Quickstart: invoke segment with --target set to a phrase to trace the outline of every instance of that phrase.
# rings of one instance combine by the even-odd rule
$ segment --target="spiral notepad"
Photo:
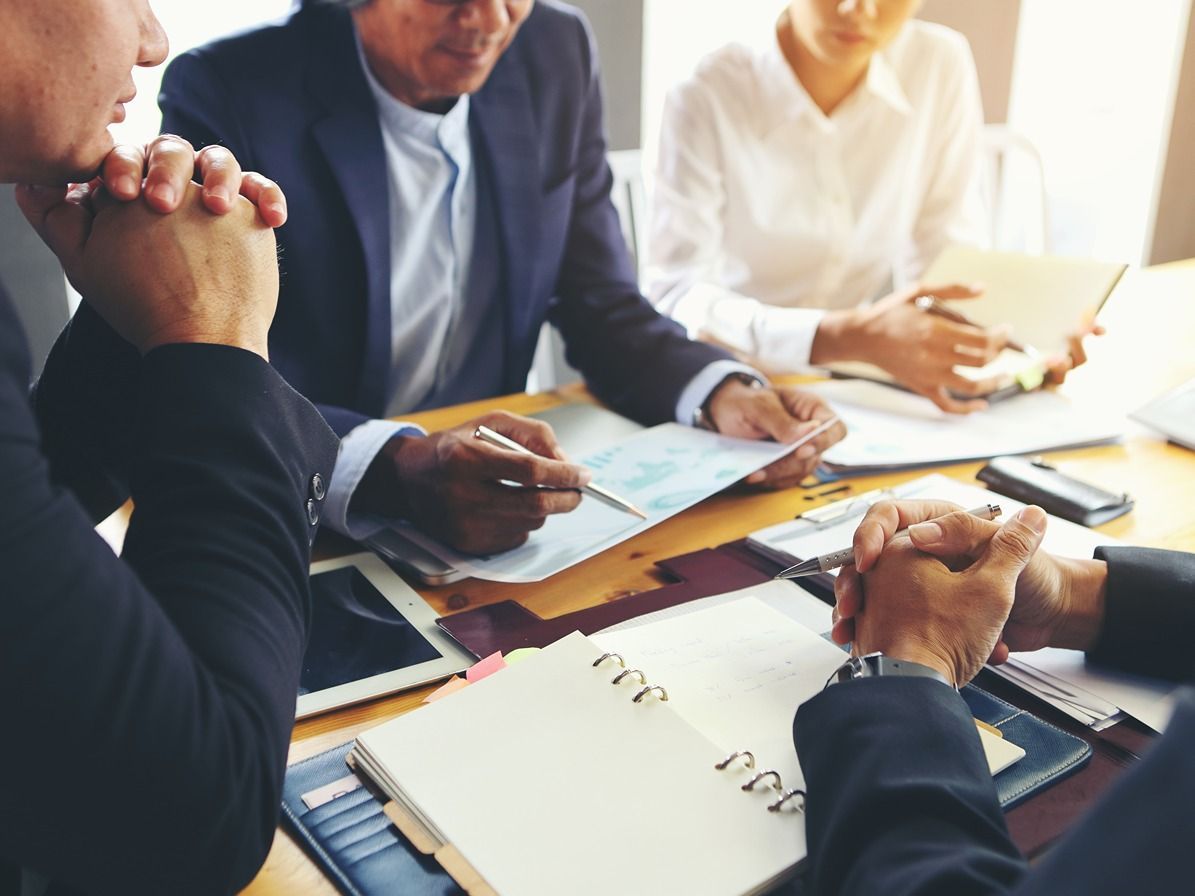
[[[821,688],[830,671],[843,662],[840,650],[757,600],[747,599],[669,621],[674,634],[659,642],[646,627],[588,638],[576,632],[530,658],[445,699],[361,735],[353,752],[357,765],[394,803],[389,813],[413,844],[436,857],[471,892],[510,896],[685,893],[718,896],[763,892],[796,870],[805,854],[802,782],[791,738],[791,718],[799,702]],[[765,724],[739,725],[759,709],[754,693],[782,689],[785,708]]]

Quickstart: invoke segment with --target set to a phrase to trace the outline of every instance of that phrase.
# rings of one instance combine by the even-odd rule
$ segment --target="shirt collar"
[[[909,115],[912,111],[912,107],[902,86],[898,74],[884,52],[873,54],[863,86],[866,91],[885,103],[894,111],[902,115]]]
[[[777,39],[773,39],[762,54],[761,63],[767,120],[766,131],[770,133],[782,125],[808,117],[824,127],[829,125],[844,106],[857,102],[861,94],[875,98],[899,114],[908,116],[912,109],[897,72],[883,52],[873,54],[863,83],[835,111],[829,119],[821,112],[795,74],[781,50]]]
[[[437,146],[454,158],[467,153],[469,145],[468,132],[469,95],[462,95],[448,112],[441,114],[415,108],[397,99],[379,82],[369,67],[358,34],[356,38],[359,61],[370,89],[374,97],[383,131],[393,134],[403,134],[428,145]]]

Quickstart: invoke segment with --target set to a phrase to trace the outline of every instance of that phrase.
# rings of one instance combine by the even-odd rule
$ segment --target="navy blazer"
[[[1031,870],[1010,839],[971,715],[961,697],[941,684],[925,678],[882,678],[837,684],[805,703],[797,713],[793,734],[807,784],[808,891],[815,896],[885,893],[891,896],[968,896],[1082,894],[1177,893],[1191,890],[1189,852],[1195,840],[1195,760],[1195,689],[1183,689],[1167,731],[1152,749],[1038,866]],[[1108,563],[1106,610],[1101,639],[1087,657],[1090,661],[1179,680],[1195,680],[1191,646],[1195,631],[1195,555],[1134,548],[1101,548],[1096,555]]]
[[[312,405],[293,391],[270,366],[249,352],[216,345],[166,345],[141,358],[84,305],[51,351],[31,406],[28,356],[13,309],[0,294],[0,467],[5,473],[5,499],[0,504],[0,613],[0,703],[18,724],[0,738],[0,767],[6,771],[0,827],[0,893],[15,885],[11,867],[24,867],[54,879],[51,892],[212,894],[237,892],[255,875],[273,840],[309,613],[309,552],[319,473],[327,476],[336,458],[336,440]],[[94,532],[93,525],[131,495],[136,506],[120,558]]]
[[[390,242],[403,236],[390,233],[386,159],[375,103],[359,62],[351,19],[346,11],[316,3],[273,25],[228,38],[179,56],[166,71],[160,98],[164,131],[177,133],[198,146],[219,143],[231,148],[245,168],[257,170],[276,180],[287,194],[290,218],[278,232],[284,270],[280,305],[271,334],[271,359],[293,385],[316,402],[339,433],[386,411],[392,325],[390,293]],[[480,91],[471,98],[470,127],[480,172],[490,182],[501,239],[505,369],[501,381],[486,385],[492,395],[523,391],[542,323],[549,319],[563,335],[568,357],[597,396],[625,414],[647,423],[673,419],[682,388],[707,364],[730,356],[715,347],[688,340],[679,325],[658,314],[642,296],[610,197],[612,178],[607,162],[596,54],[592,37],[579,11],[540,0]]]

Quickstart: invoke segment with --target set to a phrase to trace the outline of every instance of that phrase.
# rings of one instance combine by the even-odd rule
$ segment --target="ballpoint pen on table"
[[[646,520],[648,516],[633,504],[604,488],[591,482],[579,489],[584,493],[589,495],[615,508],[632,514]],[[475,437],[489,444],[524,454],[535,455],[532,451],[515,441],[483,425],[477,427],[474,433]]]
[[[852,546],[805,560],[776,574],[774,579],[792,579],[831,571],[854,562],[854,550]],[[966,511],[972,515],[987,520],[993,520],[1001,514],[1001,508],[995,504],[986,504]],[[901,535],[908,529],[902,529],[894,534]]]

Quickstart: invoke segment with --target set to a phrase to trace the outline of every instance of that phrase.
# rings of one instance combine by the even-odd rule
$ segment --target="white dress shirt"
[[[940,250],[950,243],[984,244],[986,235],[980,176],[982,112],[974,62],[965,38],[950,29],[913,19],[884,51],[873,56],[864,80],[827,118],[800,84],[775,40],[762,51],[732,44],[705,58],[691,78],[670,92],[664,111],[652,209],[647,275],[652,302],[686,326],[690,334],[722,344],[770,373],[806,372],[815,333],[826,310],[856,307],[918,278]]]

